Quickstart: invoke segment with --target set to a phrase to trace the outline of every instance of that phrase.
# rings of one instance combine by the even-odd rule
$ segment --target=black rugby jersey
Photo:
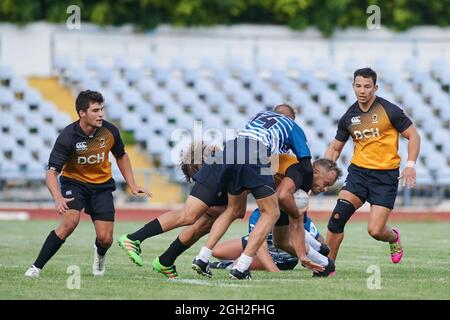
[[[104,120],[102,127],[97,129],[92,136],[88,136],[82,131],[78,120],[67,126],[58,137],[51,152],[48,164],[48,168],[61,172],[62,176],[76,180],[89,183],[98,184],[105,182],[112,178],[111,164],[109,160],[109,152],[111,151],[116,158],[120,158],[125,154],[124,145],[120,136],[119,130],[111,123]]]

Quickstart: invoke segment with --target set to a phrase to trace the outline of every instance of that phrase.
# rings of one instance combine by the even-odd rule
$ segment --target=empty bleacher
[[[168,170],[178,177],[177,167],[179,150],[194,138],[194,121],[201,121],[203,138],[215,142],[230,138],[257,112],[271,109],[275,104],[290,103],[297,111],[297,121],[306,133],[314,158],[322,156],[328,144],[334,137],[338,120],[355,99],[351,85],[355,62],[351,61],[339,68],[334,66],[327,60],[318,60],[313,68],[295,57],[287,60],[283,68],[261,58],[252,67],[241,63],[239,59],[231,59],[223,64],[205,58],[196,64],[188,63],[179,58],[164,64],[154,56],[149,56],[141,61],[131,63],[122,57],[115,59],[113,64],[107,64],[94,57],[90,57],[81,65],[67,59],[57,58],[54,63],[55,73],[61,85],[75,93],[87,89],[101,91],[105,98],[107,118],[119,124],[122,130],[131,133],[158,167],[162,170]],[[379,74],[379,95],[402,106],[415,122],[422,137],[421,153],[417,166],[418,184],[428,185],[435,184],[450,185],[450,149],[446,144],[450,137],[449,89],[450,85],[450,73],[447,62],[443,59],[436,59],[425,69],[413,57],[405,60],[403,65],[393,65],[386,59],[378,59],[373,67]],[[2,132],[0,142],[1,179],[22,178],[41,179],[50,148],[59,130],[70,122],[70,117],[58,111],[53,104],[43,99],[39,92],[29,87],[25,79],[15,76],[10,68],[2,66],[0,70],[0,124]],[[352,153],[352,142],[348,141],[338,162],[341,167],[348,166]],[[399,150],[403,160],[407,155],[407,141],[400,137]]]
[[[56,65],[56,71],[64,85],[76,90],[89,88],[101,91],[106,97],[107,114],[112,119],[121,123],[123,129],[133,132],[135,137],[146,149],[151,156],[161,159],[162,167],[174,168],[178,160],[174,149],[177,142],[175,131],[182,129],[193,136],[193,120],[202,120],[204,139],[225,139],[226,129],[239,129],[258,111],[271,109],[275,105],[286,101],[297,109],[297,121],[305,131],[314,157],[320,157],[335,134],[337,121],[355,99],[351,85],[354,63],[349,63],[341,69],[335,68],[327,60],[319,60],[314,68],[305,66],[299,59],[292,58],[287,61],[284,68],[278,67],[267,60],[260,59],[251,67],[245,65],[238,59],[233,59],[222,65],[205,58],[196,65],[187,63],[178,57],[169,64],[160,63],[156,57],[150,56],[139,64],[132,64],[122,57],[116,59],[112,65],[103,64],[93,57],[86,59],[85,65],[77,65],[61,58]],[[405,60],[403,66],[392,66],[387,59],[378,59],[373,68],[379,73],[379,95],[402,106],[415,122],[422,137],[422,150],[418,165],[418,183],[429,183],[438,177],[442,181],[449,182],[450,152],[445,143],[450,137],[450,113],[446,112],[449,105],[449,85],[450,77],[446,60],[437,59],[425,70],[418,68],[419,63],[412,58]],[[339,161],[341,166],[348,166],[352,152],[352,143],[348,142]],[[400,138],[400,153],[404,159],[407,154],[407,140]]]

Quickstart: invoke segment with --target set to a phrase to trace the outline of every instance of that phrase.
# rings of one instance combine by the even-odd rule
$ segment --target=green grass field
[[[393,265],[390,261],[387,244],[375,241],[366,233],[366,223],[349,223],[337,265],[337,276],[330,278],[312,278],[310,272],[300,266],[292,271],[277,273],[253,272],[253,281],[233,281],[228,279],[226,270],[216,270],[212,279],[202,278],[191,270],[190,263],[204,241],[200,241],[177,260],[177,267],[180,277],[175,280],[167,280],[151,270],[150,265],[153,258],[160,254],[177,235],[177,230],[145,241],[142,247],[145,266],[140,268],[134,265],[115,243],[108,253],[107,272],[103,278],[93,278],[91,271],[94,231],[91,222],[82,222],[56,255],[46,266],[39,279],[26,279],[23,275],[28,266],[33,262],[47,234],[56,225],[56,221],[39,221],[13,222],[1,221],[0,226],[0,299],[165,299],[169,300],[188,299],[224,299],[228,300],[251,299],[437,299],[450,299],[450,222],[431,223],[400,223],[405,255],[400,265]],[[81,289],[69,290],[65,284],[71,275],[66,271],[71,264],[81,268]],[[378,265],[381,272],[381,289],[371,290],[367,288],[367,278],[372,275],[366,272],[370,265]],[[116,225],[115,238],[124,233],[133,231],[144,224],[118,221]],[[243,223],[235,223],[224,238],[239,237],[244,234],[247,226]],[[319,230],[325,230],[324,223],[318,223]]]

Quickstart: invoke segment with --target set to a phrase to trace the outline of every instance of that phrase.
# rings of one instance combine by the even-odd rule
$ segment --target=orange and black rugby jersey
[[[364,112],[360,109],[357,101],[351,106],[339,121],[337,132],[335,139],[344,142],[351,136],[354,143],[354,154],[351,163],[357,166],[369,169],[385,170],[396,169],[400,166],[400,158],[398,154],[398,142],[399,134],[411,126],[412,122],[402,109],[386,100],[377,96],[368,111]]]
[[[310,159],[302,159],[300,162],[295,155],[288,153],[273,155],[271,158],[271,167],[274,179],[277,186],[282,182],[283,178],[288,177],[295,183],[296,190],[301,189],[307,192],[312,189],[313,175],[313,169],[311,165]]]
[[[282,179],[285,177],[287,169],[293,165],[299,163],[298,159],[295,155],[291,154],[283,153],[285,154],[280,154],[272,156],[271,167],[274,174],[274,179],[276,183],[276,186],[280,184]],[[277,157],[278,161],[277,163],[276,159]]]
[[[62,176],[83,182],[96,184],[100,184],[105,182],[112,178],[111,164],[109,161],[109,152],[111,151],[116,158],[122,157],[125,153],[124,146],[120,136],[119,130],[112,124],[103,119],[103,126],[97,129],[92,136],[87,136],[82,130],[78,121],[67,126],[58,137],[49,158],[48,168],[61,172]]]

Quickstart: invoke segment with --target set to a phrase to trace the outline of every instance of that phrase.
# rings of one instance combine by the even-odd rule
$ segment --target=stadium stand
[[[24,184],[35,181],[40,186],[45,178],[45,170],[51,149],[58,134],[64,127],[77,118],[73,105],[73,97],[70,91],[61,86],[57,78],[30,78],[28,82],[23,78],[15,75],[9,66],[0,66],[1,85],[0,90],[0,186],[6,182]],[[138,172],[137,180],[147,180],[139,182],[153,189],[164,189],[169,191],[160,195],[151,201],[164,203],[180,201],[180,195],[179,186],[172,184],[163,174],[154,172],[141,174],[140,169],[151,167],[137,148],[130,146],[127,150]],[[134,108],[136,95],[125,93],[125,104],[118,104],[119,108],[123,105],[125,118],[121,122],[123,131],[131,130],[137,127],[142,128],[140,120],[135,113],[126,113],[127,108]],[[124,184],[125,182],[117,166],[113,164],[113,176],[119,184]],[[84,84],[87,88],[96,89],[95,84],[85,79],[80,86]],[[75,82],[79,80],[73,71],[67,70],[74,76],[69,79]],[[138,124],[134,123],[132,119],[139,120]],[[97,90],[102,91],[99,84]],[[145,136],[147,138],[148,130]],[[114,163],[114,157],[111,158]]]
[[[57,136],[59,130],[70,122],[70,118],[61,113],[58,113],[56,107],[52,104],[43,100],[40,92],[30,87],[25,79],[15,75],[9,66],[0,66],[0,77],[1,81],[0,94],[0,125],[1,129],[0,148],[0,179],[35,180],[42,181],[45,176],[45,168],[52,145]]]
[[[214,129],[224,137],[226,129],[238,129],[257,111],[271,109],[274,105],[284,102],[291,103],[298,112],[297,120],[306,131],[314,157],[322,155],[328,142],[333,138],[337,122],[348,106],[355,101],[351,86],[352,72],[335,68],[321,59],[314,68],[304,67],[298,59],[289,59],[284,69],[273,66],[268,60],[259,59],[255,68],[245,66],[234,59],[223,66],[204,58],[197,66],[185,62],[180,58],[173,60],[169,66],[162,67],[156,56],[150,56],[139,66],[133,66],[122,57],[115,60],[112,66],[103,65],[93,58],[86,59],[85,65],[57,64],[56,69],[61,80],[75,91],[91,87],[97,88],[107,96],[107,115],[121,123],[123,129],[133,132],[135,137],[153,157],[164,155],[163,167],[173,168],[175,163],[166,158],[175,147],[171,135],[175,128],[183,128],[192,132],[192,120],[202,120],[204,128]],[[449,137],[449,115],[443,111],[449,104],[448,86],[444,60],[434,60],[427,71],[416,68],[417,62],[412,59],[406,59],[402,68],[398,70],[385,59],[379,59],[374,67],[379,73],[379,95],[397,102],[414,119],[423,137],[421,158],[418,166],[419,176],[418,183],[430,183],[435,175],[446,181],[450,162],[449,152],[443,145]],[[341,165],[347,167],[351,153],[351,146],[344,148]],[[400,138],[400,154],[406,156],[406,142]]]
[[[173,59],[169,65],[160,63],[156,56],[149,56],[138,65],[118,56],[110,66],[94,56],[89,56],[81,66],[63,58],[56,58],[54,66],[60,85],[74,92],[89,89],[101,91],[106,99],[107,118],[120,124],[122,130],[133,134],[134,139],[140,144],[158,167],[171,173],[173,177],[179,177],[176,167],[179,149],[190,141],[188,137],[193,136],[193,120],[202,121],[204,139],[219,141],[225,139],[227,129],[240,129],[255,112],[271,109],[274,105],[285,102],[295,106],[298,115],[297,122],[305,129],[314,158],[321,157],[328,143],[334,136],[337,122],[350,104],[354,102],[354,94],[351,87],[353,63],[349,62],[342,68],[335,67],[325,60],[317,60],[315,66],[307,67],[298,59],[294,57],[287,60],[284,68],[278,67],[263,59],[258,59],[254,66],[247,66],[233,58],[223,65],[205,58],[196,65],[186,62],[181,58]],[[379,89],[378,94],[405,107],[405,111],[413,118],[422,136],[422,150],[417,169],[419,185],[441,184],[448,186],[450,181],[450,152],[445,143],[450,137],[450,114],[444,110],[449,104],[449,83],[450,77],[445,59],[436,59],[426,68],[418,68],[415,60],[409,57],[400,68],[391,64],[387,59],[378,59],[374,67],[379,73]],[[52,103],[44,100],[39,91],[29,87],[25,79],[16,76],[8,66],[0,66],[1,89],[0,102],[2,141],[0,148],[1,166],[0,179],[21,178],[42,179],[46,160],[52,142],[58,133],[71,119],[66,114],[59,112]],[[352,151],[351,141],[344,149],[338,164],[344,168],[348,165]],[[406,141],[401,137],[399,148],[401,156],[405,157],[407,153]]]

